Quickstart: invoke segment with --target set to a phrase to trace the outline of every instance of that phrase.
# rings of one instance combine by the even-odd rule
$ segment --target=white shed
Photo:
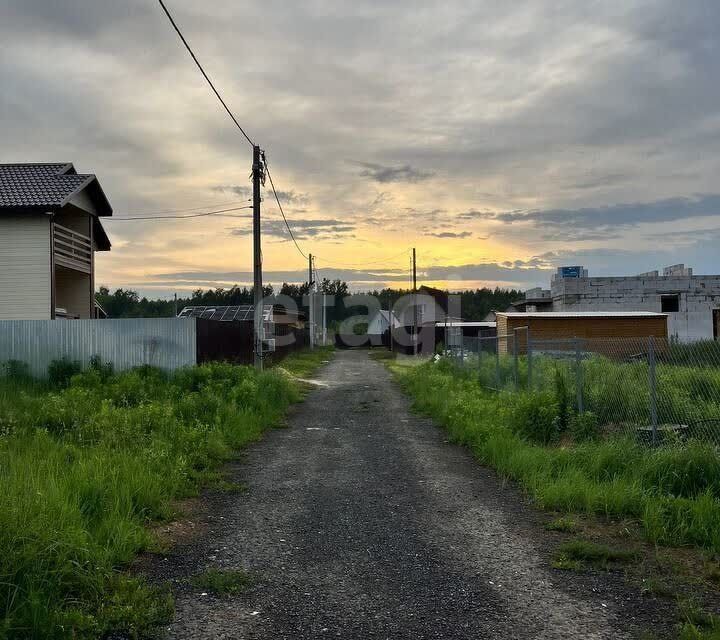
[[[386,310],[380,310],[372,317],[368,324],[367,334],[370,336],[382,336],[390,327],[392,322],[392,328],[396,328],[402,325],[393,312]]]

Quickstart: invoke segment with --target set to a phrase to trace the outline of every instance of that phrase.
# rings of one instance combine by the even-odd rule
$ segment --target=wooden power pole
[[[308,261],[308,284],[309,288],[308,292],[309,322],[309,340],[310,348],[313,349],[315,345],[315,326],[314,289],[313,260],[312,254],[309,254]]]
[[[253,195],[253,244],[254,266],[253,274],[254,302],[253,334],[254,354],[254,362],[256,369],[263,370],[263,341],[264,325],[262,277],[261,230],[261,195],[260,191],[263,169],[261,158],[261,151],[259,146],[253,144],[253,166],[252,173]]]
[[[418,323],[417,302],[417,289],[416,266],[416,250],[413,246],[412,253],[412,272],[413,294],[413,352],[416,356],[418,352],[418,336],[417,327]]]

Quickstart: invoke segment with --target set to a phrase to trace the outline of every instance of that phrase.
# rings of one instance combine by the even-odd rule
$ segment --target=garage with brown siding
[[[497,312],[497,333],[498,337],[513,336],[517,329],[518,350],[522,352],[526,350],[527,338],[529,334],[532,341],[561,341],[574,339],[593,340],[600,342],[604,339],[637,339],[653,337],[666,340],[668,335],[668,314],[645,312]],[[512,341],[500,339],[498,346],[498,350],[508,352]]]

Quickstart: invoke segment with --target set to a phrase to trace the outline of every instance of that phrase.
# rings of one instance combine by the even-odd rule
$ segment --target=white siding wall
[[[16,216],[0,216],[0,319],[50,319],[51,315],[50,231],[50,217],[43,214]]]

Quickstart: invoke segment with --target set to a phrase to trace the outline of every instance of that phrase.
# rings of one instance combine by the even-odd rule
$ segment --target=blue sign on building
[[[578,278],[582,277],[582,273],[583,269],[581,266],[569,266],[567,267],[561,267],[560,274],[562,278]]]

